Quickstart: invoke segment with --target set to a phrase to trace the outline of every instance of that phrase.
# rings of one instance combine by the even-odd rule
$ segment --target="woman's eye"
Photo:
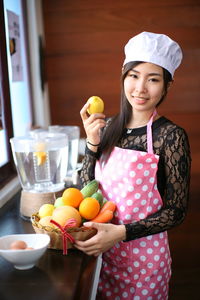
[[[130,77],[134,78],[138,78],[138,76],[137,75],[132,73],[133,74],[129,74]]]
[[[156,78],[150,78],[149,80],[153,82],[158,82],[160,80]]]

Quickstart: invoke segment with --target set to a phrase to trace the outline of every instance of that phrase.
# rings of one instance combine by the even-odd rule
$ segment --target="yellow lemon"
[[[52,215],[55,208],[53,204],[43,204],[40,208],[38,214],[39,212],[39,217],[42,218],[47,216],[51,216]]]
[[[93,96],[88,99],[88,103],[90,104],[87,110],[87,111],[90,115],[96,113],[103,113],[104,109],[104,103],[102,99],[99,97],[97,96]]]

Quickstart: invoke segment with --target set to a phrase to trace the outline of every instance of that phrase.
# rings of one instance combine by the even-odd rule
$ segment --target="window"
[[[27,130],[29,130],[32,123],[32,112],[30,86],[29,73],[27,59],[27,49],[26,45],[27,43],[24,22],[24,8],[22,4],[25,1],[19,0],[0,0],[0,78],[0,187],[1,187],[16,174],[11,151],[9,139],[14,136],[26,135]],[[18,27],[18,46],[15,50],[15,54],[11,53],[11,41],[15,43],[13,35],[16,30],[12,28],[13,25]],[[20,59],[21,73],[20,78],[14,78],[15,66],[17,59]]]
[[[0,42],[1,40],[0,47],[0,185],[6,182],[8,178],[10,178],[14,173],[14,169],[12,161],[10,148],[8,142],[13,133],[12,128],[12,122],[10,117],[11,115],[10,96],[9,89],[8,74],[8,70],[6,50],[6,43],[5,32],[4,19],[3,2],[4,1],[0,0]]]

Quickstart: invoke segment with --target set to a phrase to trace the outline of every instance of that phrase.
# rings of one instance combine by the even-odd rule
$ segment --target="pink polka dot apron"
[[[102,265],[98,288],[98,295],[100,295],[100,299],[120,300],[124,299],[133,300],[153,300],[157,299],[164,300],[168,299],[168,284],[171,274],[171,259],[168,242],[167,231],[160,233],[144,237],[128,242],[120,242],[106,252],[102,256]],[[155,112],[147,125],[147,144],[148,152],[143,152],[115,147],[112,152],[107,162],[103,167],[98,161],[95,168],[95,177],[100,183],[101,190],[106,198],[115,202],[117,207],[112,223],[117,224],[126,224],[141,220],[158,211],[162,207],[163,203],[157,188],[157,180],[156,176],[158,165],[159,157],[153,153],[151,126]]]

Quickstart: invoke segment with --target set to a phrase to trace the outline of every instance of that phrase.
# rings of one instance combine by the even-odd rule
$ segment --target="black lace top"
[[[126,230],[126,241],[132,240],[149,235],[161,232],[169,229],[181,223],[184,219],[186,214],[189,194],[190,172],[191,161],[190,154],[190,149],[187,134],[183,129],[164,117],[161,117],[153,122],[152,128],[153,134],[153,141],[154,153],[160,156],[158,167],[157,178],[158,189],[163,200],[163,207],[157,212],[139,221],[129,224],[125,224]],[[142,151],[147,151],[147,145],[146,126],[134,129],[125,129],[121,138],[116,146],[127,149],[132,149]],[[101,154],[90,151],[86,146],[86,151],[80,176],[80,178],[83,186],[84,185],[94,178],[94,170],[97,157]]]

